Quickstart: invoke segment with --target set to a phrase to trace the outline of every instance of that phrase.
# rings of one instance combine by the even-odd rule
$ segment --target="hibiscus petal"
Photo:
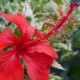
[[[36,40],[25,43],[25,44],[27,47],[27,52],[34,53],[35,52],[44,53],[54,58],[58,58],[58,57],[57,53],[56,53],[51,45],[44,39],[44,35],[38,30],[36,28],[35,33],[37,37]]]
[[[29,39],[33,36],[35,29],[33,26],[29,25],[27,21],[24,16],[20,13],[16,14],[24,21],[26,29],[25,27],[24,30],[24,31],[23,31],[25,35],[24,36],[23,34],[24,38],[26,37],[28,39]],[[22,28],[23,30],[23,25]],[[26,30],[27,31],[25,31],[25,30]]]
[[[18,15],[28,26],[28,23],[25,18],[21,13],[17,13],[17,17]]]
[[[43,34],[37,29],[36,28],[35,33],[37,37],[37,39],[42,38],[43,38]]]
[[[10,30],[7,28],[6,27],[0,35],[0,49],[2,49],[6,47],[7,46],[12,45],[16,45],[20,42],[19,38],[12,33],[11,30]]]
[[[28,48],[27,46],[27,51],[31,53],[37,52],[42,53],[44,53],[54,58],[58,58],[58,57],[57,53],[56,53],[51,45],[45,40],[41,40],[34,42],[30,45],[29,46]]]
[[[13,50],[10,50],[6,51],[2,53],[0,53],[0,80],[23,80],[23,73],[24,73],[21,63],[19,61],[19,56],[17,56],[15,51]]]
[[[30,38],[31,38],[34,32],[35,28],[29,25],[28,23],[22,14],[18,13],[17,15],[8,14],[4,13],[0,13],[0,15],[4,16],[8,21],[13,22],[17,25],[20,30],[21,34],[24,40],[25,37],[28,41]]]
[[[27,71],[28,74],[31,80],[48,80],[49,76],[49,73],[48,68],[49,68],[53,61],[53,59],[49,56],[43,53],[36,54],[38,53],[33,54],[29,53],[30,54],[24,53],[22,54],[22,58],[23,58],[26,65]]]

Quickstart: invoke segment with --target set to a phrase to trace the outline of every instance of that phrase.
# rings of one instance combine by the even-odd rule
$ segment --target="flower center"
[[[20,53],[24,51],[25,50],[24,43],[21,43],[16,46],[16,50]]]

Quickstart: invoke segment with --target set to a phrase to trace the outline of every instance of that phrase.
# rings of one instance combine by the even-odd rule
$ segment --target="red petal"
[[[39,52],[40,53],[44,53],[54,58],[58,58],[58,57],[57,53],[56,53],[51,45],[45,40],[39,40],[41,41],[37,41],[33,43],[30,45],[29,46],[28,48],[27,46],[27,51],[31,53]]]
[[[11,32],[12,31],[7,28],[6,27],[0,35],[0,49],[2,49],[6,47],[6,46],[13,45],[17,45],[20,41],[17,36],[16,36]]]
[[[36,28],[35,33],[38,39],[41,38],[43,38],[43,34],[37,29]]]
[[[16,14],[24,21],[25,25],[25,27],[23,31],[25,33],[23,34],[24,38],[26,37],[28,39],[30,39],[34,33],[35,29],[33,26],[29,25],[24,16],[20,13]],[[23,25],[22,28],[23,29]],[[24,39],[24,40],[25,40],[26,39]]]
[[[25,40],[30,40],[33,35],[35,31],[35,28],[33,26],[29,25],[28,26],[26,32],[26,34],[24,36],[24,40],[27,39]]]
[[[17,15],[8,14],[4,13],[0,13],[0,15],[4,16],[8,21],[13,22],[18,26],[21,32],[21,34],[23,38],[24,40],[24,38],[29,39],[31,38],[34,32],[35,28],[29,25],[28,23],[22,14],[18,13]]]
[[[25,18],[21,13],[17,13],[17,17],[18,15],[25,23],[26,24],[28,25],[28,23]]]
[[[49,76],[48,68],[49,68],[53,61],[53,59],[49,56],[43,53],[37,54],[38,53],[34,54],[29,54],[31,53],[27,54],[23,53],[22,56],[25,62],[28,74],[31,80],[48,80]]]
[[[37,52],[39,50],[41,52],[46,53],[53,56],[54,58],[58,58],[58,55],[57,54],[49,43],[48,44],[46,40],[43,40],[41,41],[36,45],[33,47],[36,47],[38,49]],[[38,39],[40,38],[44,38],[44,36],[40,31],[36,29],[35,32]],[[41,42],[42,42],[42,43],[41,44]]]
[[[2,53],[0,53],[0,80],[23,80],[23,73],[24,73],[21,63],[19,61],[19,56],[16,56],[16,52],[12,50],[8,50],[10,51],[6,51]]]

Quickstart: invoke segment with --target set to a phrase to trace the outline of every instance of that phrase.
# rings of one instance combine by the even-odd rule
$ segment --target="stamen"
[[[78,3],[71,3],[70,5],[70,9],[68,11],[66,15],[62,15],[62,17],[59,23],[47,33],[44,37],[44,38],[48,38],[50,36],[57,30],[65,23],[69,16],[73,11],[73,10],[79,6],[80,6],[80,3],[76,4]]]

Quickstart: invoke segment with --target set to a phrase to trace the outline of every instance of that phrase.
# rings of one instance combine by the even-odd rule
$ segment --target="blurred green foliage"
[[[80,78],[80,62],[78,62],[70,66],[68,74],[69,77],[74,78]]]
[[[73,35],[73,42],[72,45],[73,43],[72,47],[78,49],[76,48],[80,49],[80,30],[76,31]]]
[[[58,5],[62,5],[63,4],[62,0],[54,0],[54,2]]]

